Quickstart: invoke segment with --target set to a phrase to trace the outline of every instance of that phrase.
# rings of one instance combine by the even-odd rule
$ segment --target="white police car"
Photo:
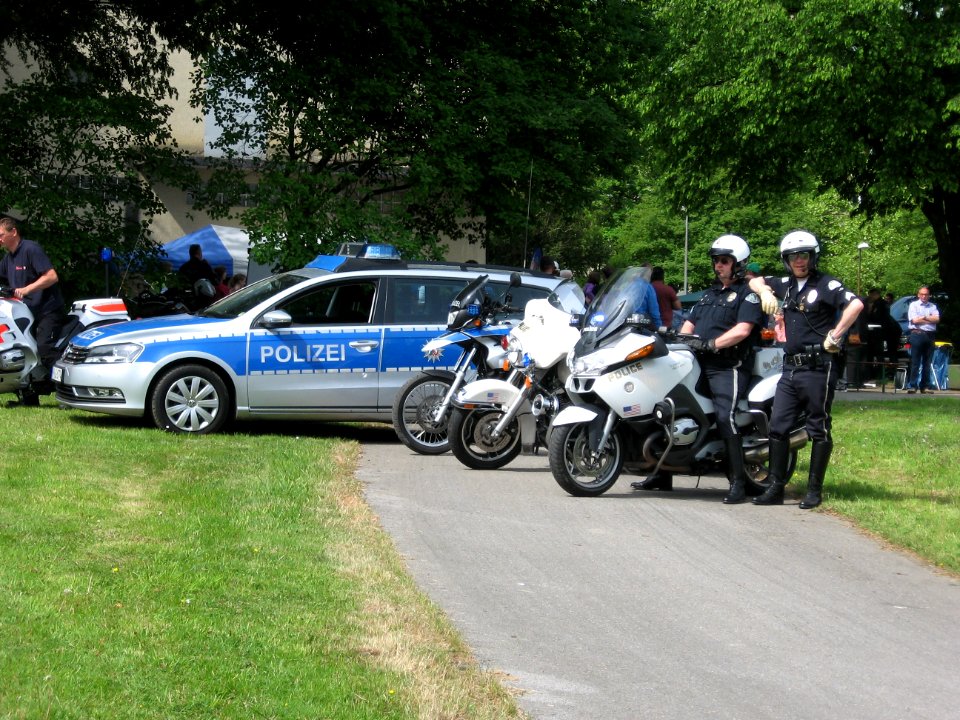
[[[198,313],[137,320],[89,330],[74,337],[52,372],[57,399],[63,406],[107,414],[149,417],[158,428],[187,433],[215,433],[233,418],[375,421],[390,422],[394,396],[407,379],[422,370],[453,366],[458,358],[425,359],[421,347],[445,329],[450,300],[474,277],[489,274],[492,293],[508,289],[511,270],[485,266],[337,258],[322,267],[311,267],[272,276],[228,296]],[[537,273],[523,272],[520,286],[511,290],[512,304],[521,307],[531,298],[547,296],[562,279]]]

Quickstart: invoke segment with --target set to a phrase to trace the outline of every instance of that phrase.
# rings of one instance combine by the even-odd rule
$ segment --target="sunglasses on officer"
[[[791,262],[795,260],[809,260],[811,256],[811,253],[807,251],[802,251],[798,252],[794,252],[787,255],[787,261]]]
[[[713,265],[727,265],[733,263],[733,258],[730,256],[723,255],[721,256],[715,256],[713,259]]]

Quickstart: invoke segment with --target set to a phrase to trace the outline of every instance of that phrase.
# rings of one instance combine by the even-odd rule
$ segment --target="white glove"
[[[772,290],[768,287],[761,291],[760,296],[761,306],[763,311],[768,314],[775,314],[779,311],[779,307],[777,299]]]
[[[833,335],[831,330],[827,334],[823,344],[824,350],[829,353],[837,353],[840,349],[840,343]]]

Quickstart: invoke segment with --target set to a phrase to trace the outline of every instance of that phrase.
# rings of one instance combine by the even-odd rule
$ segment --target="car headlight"
[[[143,346],[135,343],[123,343],[121,344],[113,344],[94,347],[89,348],[89,353],[83,362],[89,364],[105,364],[128,363],[134,362],[143,350]]]

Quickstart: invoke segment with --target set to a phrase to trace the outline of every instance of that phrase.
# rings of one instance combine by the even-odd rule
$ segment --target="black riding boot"
[[[822,501],[822,488],[826,470],[832,451],[832,441],[813,441],[811,451],[808,484],[807,493],[798,506],[802,509],[810,509],[819,506]]]
[[[673,491],[673,484],[672,486],[673,477],[672,472],[660,471],[650,475],[645,480],[632,482],[631,487],[638,490],[646,490],[651,491],[655,490],[664,491]]]
[[[770,438],[769,443],[769,459],[768,463],[770,484],[765,492],[760,496],[753,498],[752,503],[758,505],[783,505],[784,491],[787,482],[785,478],[790,451],[789,440]]]
[[[725,446],[728,463],[728,470],[727,475],[730,486],[729,492],[723,499],[723,504],[738,504],[746,502],[746,476],[741,436],[734,436],[723,439]]]

